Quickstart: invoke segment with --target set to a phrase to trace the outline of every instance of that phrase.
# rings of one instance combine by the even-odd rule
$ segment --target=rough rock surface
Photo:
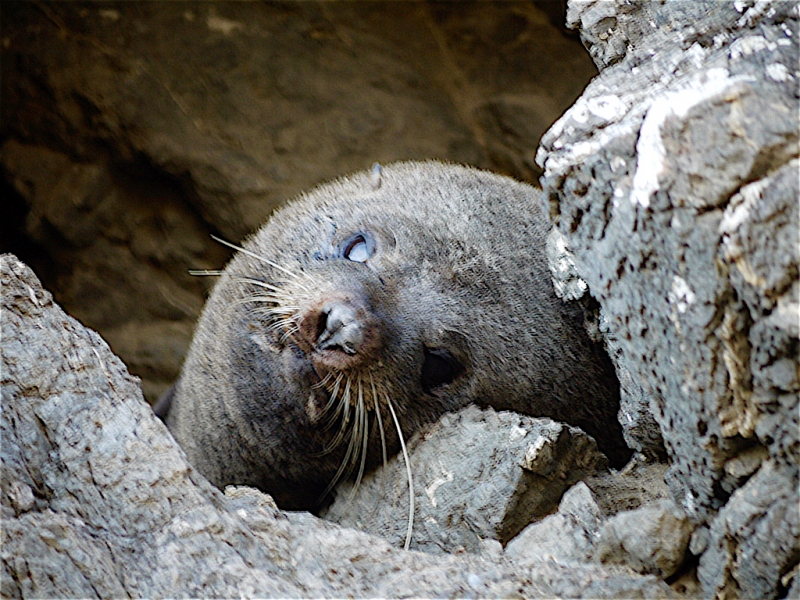
[[[13,252],[33,268],[66,311],[99,332],[142,382],[146,397],[152,402],[176,379],[210,281],[187,275],[189,270],[222,268],[229,250],[211,240],[210,232],[236,243],[260,225],[275,206],[320,182],[382,162],[436,158],[501,171],[533,183],[541,172],[534,160],[538,140],[597,71],[579,41],[563,34],[563,16],[547,14],[561,3],[332,2],[311,0],[300,2],[0,2],[0,36],[3,46],[0,115],[0,252]]]
[[[593,476],[575,485],[564,494],[557,512],[529,525],[506,546],[506,555],[521,564],[530,566],[547,561],[576,565],[594,562],[618,566],[627,572],[653,573],[663,577],[670,577],[682,567],[686,559],[693,527],[683,512],[669,499],[660,494],[662,486],[652,484],[653,476],[663,475],[663,470],[657,465],[633,465],[621,473],[609,472]],[[633,499],[642,505],[636,506],[628,503]],[[643,488],[630,493],[639,483]]]
[[[499,555],[468,554],[441,556],[398,550],[379,538],[322,521],[306,513],[288,514],[276,510],[268,497],[253,489],[229,488],[224,495],[194,471],[160,421],[154,417],[135,380],[101,338],[61,311],[25,264],[8,254],[0,258],[3,290],[2,331],[3,336],[0,498],[2,529],[0,592],[5,597],[229,597],[238,596],[303,597],[402,597],[409,596],[653,598],[671,596],[671,590],[653,577],[613,573],[598,565],[566,566],[549,563],[524,567]]]
[[[555,510],[564,491],[574,483],[607,466],[606,457],[599,452],[593,439],[580,430],[548,419],[534,419],[514,413],[485,410],[470,406],[452,415],[448,415],[417,433],[408,444],[415,495],[415,523],[410,548],[435,553],[464,551],[479,552],[486,540],[496,540],[504,545],[530,522],[541,519]],[[326,519],[384,537],[397,547],[402,546],[408,523],[408,490],[406,469],[402,455],[396,455],[385,468],[368,475],[354,491],[352,482],[339,486],[336,500],[323,515]]]
[[[798,97],[800,42],[798,5],[791,2],[625,2],[573,1],[568,13],[602,72],[543,139],[538,158],[545,172],[541,179],[553,218],[575,254],[578,271],[597,300],[632,377],[651,398],[671,463],[668,479],[673,496],[693,522],[709,526],[705,541],[693,546],[700,555],[698,572],[704,596],[779,597],[796,579],[800,545],[797,529],[800,416],[798,372],[800,289],[798,282]]]
[[[597,533],[598,539],[593,553],[600,562],[626,565],[638,571],[657,574],[663,577],[670,577],[680,568],[685,558],[693,528],[683,511],[675,506],[671,499],[665,499],[658,502],[635,510],[622,512],[608,520]]]
[[[594,315],[586,325],[589,332],[593,339],[603,341],[616,370],[620,385],[620,407],[618,417],[622,426],[624,439],[628,446],[645,457],[654,460],[664,460],[666,452],[660,428],[653,414],[653,397],[636,381],[631,373],[620,345],[610,330],[601,309],[592,308],[588,285],[579,272],[574,253],[571,249],[568,240],[554,227],[548,237],[546,247],[555,293],[565,301],[580,301],[587,304],[587,315]]]

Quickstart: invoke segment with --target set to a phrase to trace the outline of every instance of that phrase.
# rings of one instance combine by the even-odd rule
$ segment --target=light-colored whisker
[[[410,462],[407,451],[401,428],[389,396],[385,394],[384,397],[393,419],[398,435],[406,468],[409,491],[409,511],[408,526],[404,549],[409,550],[413,527],[415,504],[415,496]]]
[[[220,276],[224,274],[223,270],[194,269],[193,269],[189,269],[188,273],[193,276]]]
[[[378,395],[371,371],[370,374],[370,382],[372,393],[374,410],[375,410],[381,441],[382,455],[382,463],[385,469],[387,462],[387,450],[380,408],[378,400]]]
[[[288,298],[279,297],[273,294],[267,293],[259,293],[246,296],[238,300],[238,302],[267,302],[276,304],[276,308],[287,310],[290,309],[299,310],[298,306],[289,304]]]
[[[288,298],[292,296],[282,287],[267,283],[257,279],[248,277],[240,277],[236,279],[241,283],[248,283],[262,288],[267,289],[276,294]]]
[[[318,383],[311,385],[312,389],[318,389],[325,386],[333,377],[333,372],[329,371],[322,380],[321,379]]]
[[[381,413],[381,407],[379,402],[379,398],[371,371],[369,374],[371,391],[376,420],[375,425],[378,429],[381,442],[382,464],[383,467],[380,473],[380,481],[381,489],[380,498],[386,498],[386,482],[387,460],[387,449]],[[374,511],[379,507],[377,502]]]
[[[341,413],[341,425],[336,435],[329,445],[330,450],[334,448],[340,444],[344,438],[347,429],[350,424],[350,408],[351,386],[351,380],[347,376],[344,390],[340,400],[337,405],[336,410],[330,424],[335,423]]]
[[[277,304],[277,306],[270,307],[271,313],[283,315],[291,315],[296,314],[299,310],[299,306],[282,305],[282,300],[265,295],[252,295],[237,300],[235,304],[241,305],[251,303],[257,304],[260,303]]]
[[[233,249],[241,252],[274,268],[288,275],[296,280],[301,279],[297,274],[287,269],[268,259],[235,244],[226,241],[212,234],[211,237],[216,241]],[[307,274],[301,271],[302,274],[313,283],[313,279]],[[308,292],[308,289],[298,282],[298,285]]]
[[[343,476],[347,467],[353,447],[352,438],[351,440],[344,457],[337,471],[323,492],[321,496],[323,499],[336,486]]]
[[[339,373],[337,376],[331,391],[331,395],[322,412],[323,416],[327,414],[335,404],[341,385],[341,383],[344,378],[345,377],[343,373]],[[330,421],[326,429],[329,429],[335,421],[335,415]],[[341,411],[337,411],[336,415],[337,414]]]
[[[359,375],[358,384],[358,405],[360,409],[361,417],[361,425],[359,432],[361,439],[361,459],[359,469],[351,496],[353,498],[360,485],[365,469],[368,447],[369,430],[368,427],[368,412],[365,406],[363,395],[362,378]]]
[[[286,330],[284,334],[281,339],[281,343],[284,343],[289,339],[296,333],[299,331],[299,326],[295,326]]]
[[[280,318],[267,327],[267,331],[272,332],[276,331],[281,330],[285,331],[293,326],[293,321],[289,319],[284,318]],[[271,313],[261,310],[255,311],[274,317],[275,315]]]

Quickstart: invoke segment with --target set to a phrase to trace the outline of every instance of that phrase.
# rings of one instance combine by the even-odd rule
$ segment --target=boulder
[[[638,2],[570,2],[568,21],[578,28],[601,73],[544,137],[538,155],[552,218],[574,253],[577,270],[600,305],[609,332],[632,379],[649,397],[671,464],[667,479],[675,502],[695,524],[708,526],[706,544],[696,541],[702,595],[782,596],[796,578],[798,558],[797,516],[799,439],[798,316],[800,312],[798,182],[798,39],[798,8],[794,3]],[[759,531],[781,531],[762,545]]]

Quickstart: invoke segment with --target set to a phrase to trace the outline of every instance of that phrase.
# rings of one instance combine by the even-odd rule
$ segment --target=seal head
[[[544,252],[549,225],[537,190],[499,175],[437,162],[397,164],[334,181],[305,194],[275,213],[243,246],[222,273],[204,309],[180,377],[175,386],[166,422],[194,465],[216,485],[253,485],[271,494],[283,509],[310,509],[339,478],[373,468],[423,424],[472,403],[553,418],[580,426],[595,438],[615,466],[629,458],[618,421],[619,385],[608,355],[585,333],[583,306],[556,298]]]

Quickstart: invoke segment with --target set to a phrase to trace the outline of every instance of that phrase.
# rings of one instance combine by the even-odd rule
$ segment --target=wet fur
[[[435,162],[400,163],[384,168],[377,186],[374,173],[364,172],[322,186],[281,208],[243,247],[222,273],[204,309],[180,377],[174,388],[167,423],[193,464],[216,485],[247,484],[266,490],[284,509],[312,508],[333,482],[349,473],[360,475],[400,449],[399,428],[407,440],[419,426],[472,402],[560,420],[579,426],[595,437],[614,465],[622,465],[629,455],[616,417],[620,388],[607,354],[584,332],[584,313],[579,303],[566,304],[555,296],[544,252],[548,226],[539,193],[532,187],[487,172]],[[384,332],[370,365],[353,372],[332,372],[328,379],[310,366],[298,335],[297,309],[325,294],[349,293],[353,289],[366,297]],[[424,393],[420,383],[424,347],[447,347],[465,367],[462,375],[433,395]],[[346,238],[360,231],[369,231],[376,237],[377,251],[369,265],[342,260],[337,249]]]

